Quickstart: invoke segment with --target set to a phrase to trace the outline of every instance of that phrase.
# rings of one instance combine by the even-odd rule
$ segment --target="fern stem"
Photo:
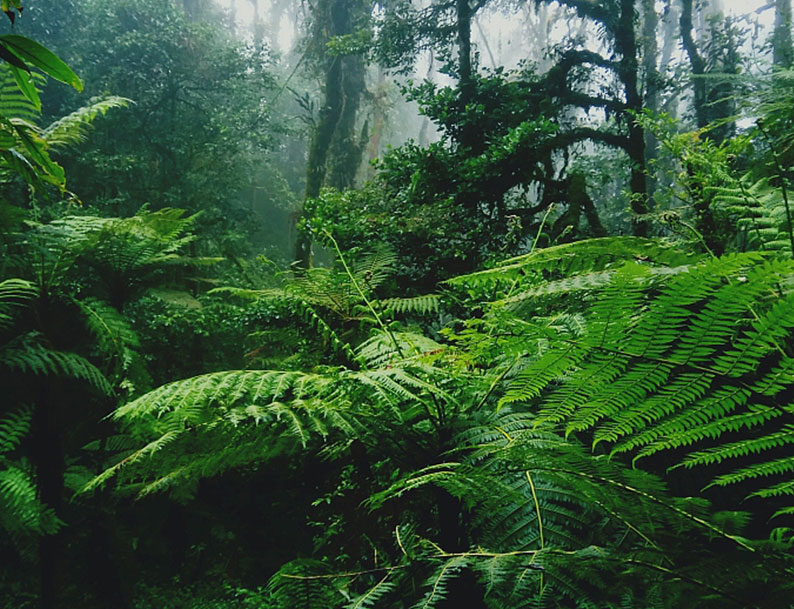
[[[376,320],[381,329],[388,335],[400,357],[404,359],[405,356],[396,338],[390,329],[385,325],[380,316],[374,308],[371,302],[367,297],[356,280],[345,259],[341,251],[337,242],[330,232],[323,231],[332,243],[345,271],[359,295],[361,297]]]
[[[555,203],[551,203],[547,209],[542,219],[537,233],[530,250],[527,255],[531,255],[535,250],[548,217],[555,207]],[[510,298],[514,290],[521,280],[521,275],[518,275],[513,281],[511,286],[507,293],[505,300]]]
[[[544,539],[544,530],[539,502],[534,482],[528,470],[524,472],[529,484],[537,516],[539,537],[540,550],[543,550],[545,546]],[[541,573],[539,580],[539,595],[542,596],[544,587],[544,582],[543,573]],[[529,563],[532,564],[537,557],[533,556]]]
[[[386,583],[391,573],[392,572],[388,572],[380,581],[358,600],[355,605],[353,605],[351,609],[357,609],[362,606],[365,600],[369,597],[381,586]]]
[[[548,217],[555,207],[555,203],[551,203],[547,209],[543,217],[534,241],[529,253],[533,253],[537,245]]]
[[[489,388],[484,395],[478,402],[474,409],[476,411],[483,407],[497,386],[513,368],[520,359],[517,359],[512,363],[498,376],[494,379]]]

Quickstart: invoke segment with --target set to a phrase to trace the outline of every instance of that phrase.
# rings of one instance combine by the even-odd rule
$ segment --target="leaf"
[[[53,78],[70,85],[78,91],[83,91],[83,84],[81,80],[71,68],[56,55],[39,43],[23,36],[10,34],[0,36],[0,46],[4,47],[23,61],[31,64]]]
[[[30,72],[25,69],[21,69],[15,65],[11,65],[10,70],[19,89],[25,97],[27,99],[32,103],[33,103],[37,111],[41,111],[41,102],[38,91],[32,79]]]
[[[0,45],[0,59],[4,60],[11,65],[24,70],[28,70],[27,65],[18,57],[10,51],[4,46]]]
[[[65,174],[63,168],[61,167],[51,159],[46,149],[46,143],[23,124],[14,124],[15,128],[30,158],[43,168],[48,176],[54,179],[57,184],[61,185],[65,183]]]

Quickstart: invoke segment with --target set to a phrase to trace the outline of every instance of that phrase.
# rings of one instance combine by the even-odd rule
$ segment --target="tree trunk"
[[[702,128],[708,124],[706,105],[706,82],[703,77],[706,70],[705,60],[700,55],[693,36],[693,23],[692,18],[693,0],[682,0],[682,10],[679,23],[683,47],[689,59],[692,72],[693,90],[693,103],[697,127]]]
[[[642,54],[645,83],[644,98],[644,107],[655,113],[659,113],[661,77],[657,69],[658,46],[656,36],[659,20],[654,5],[654,0],[642,0],[642,11],[643,25],[642,32],[643,50]],[[658,142],[654,134],[649,131],[645,133],[645,162],[647,166],[653,167],[653,161],[657,156]],[[647,180],[647,191],[649,207],[653,207],[653,201],[656,185],[656,180],[651,174]]]
[[[329,181],[333,186],[344,187],[352,185],[361,158],[362,148],[355,134],[355,123],[364,87],[364,62],[359,56],[327,56],[325,50],[326,44],[330,38],[353,33],[356,21],[361,16],[356,12],[364,5],[354,0],[323,0],[316,5],[314,17],[318,23],[315,27],[315,44],[326,63],[323,104],[320,110],[308,157],[305,200],[317,198],[329,172],[329,160],[331,156]],[[305,231],[299,231],[296,242],[294,266],[305,269],[311,267],[311,238]]]
[[[474,95],[474,84],[472,80],[471,35],[471,23],[473,16],[473,12],[468,0],[456,0],[456,20],[458,51],[458,73],[460,93],[460,105],[461,111],[465,111],[466,106],[469,105]],[[461,131],[459,145],[466,147],[471,146],[477,135],[467,123]]]
[[[634,27],[634,0],[620,0],[620,13],[615,33],[616,49],[620,55],[619,74],[625,90],[627,111],[640,112],[643,107],[642,99],[638,89],[638,69],[636,37]],[[631,165],[630,189],[632,210],[638,216],[648,213],[647,189],[645,169],[645,140],[643,130],[629,114],[626,118],[628,125],[628,142],[627,151]],[[633,222],[633,233],[637,236],[648,236],[648,222],[637,217]]]
[[[775,18],[773,38],[773,61],[774,65],[784,68],[790,68],[794,60],[794,48],[792,44],[791,26],[792,22],[792,13],[791,0],[775,0]]]

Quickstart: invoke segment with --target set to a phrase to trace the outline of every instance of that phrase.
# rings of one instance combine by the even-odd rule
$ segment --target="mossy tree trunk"
[[[345,55],[330,55],[327,49],[327,42],[335,37],[353,34],[359,21],[366,15],[366,4],[359,0],[321,0],[315,6],[313,44],[324,71],[323,100],[309,150],[307,165],[306,186],[304,202],[317,197],[325,184],[341,188],[352,186],[361,160],[362,148],[360,138],[356,136],[355,129],[361,100],[365,91],[365,65],[361,56],[353,54]],[[299,269],[311,267],[311,237],[304,231],[298,231],[293,264]]]
[[[633,233],[638,236],[648,236],[648,222],[640,217],[648,212],[645,152],[645,136],[643,131],[630,114],[640,112],[643,108],[642,97],[638,89],[638,73],[637,44],[634,24],[635,8],[635,0],[620,0],[620,12],[615,31],[615,46],[620,56],[619,75],[625,91],[627,116],[628,143],[626,150],[631,165],[630,172],[631,209],[638,217],[633,222]]]

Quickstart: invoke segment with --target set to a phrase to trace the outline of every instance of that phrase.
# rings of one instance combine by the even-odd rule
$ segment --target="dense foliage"
[[[738,25],[686,0],[668,3],[662,15],[652,3],[627,0],[539,2],[529,15],[569,26],[556,45],[513,70],[497,65],[478,17],[524,9],[465,1],[421,3],[324,0],[308,7],[298,53],[287,68],[266,38],[258,1],[248,41],[211,1],[91,0],[41,4],[27,31],[0,35],[0,387],[0,603],[16,607],[331,608],[791,608],[794,589],[794,233],[790,196],[793,129],[790,2],[776,1],[771,67],[741,44]],[[423,53],[440,56],[451,83],[404,83],[401,90],[439,131],[434,142],[410,141],[383,153],[378,145],[387,114],[367,89],[376,68],[409,75]],[[660,43],[682,45],[677,61],[647,38],[660,23]],[[2,1],[10,25],[20,28],[21,2]],[[306,178],[283,160],[297,150]],[[478,44],[491,55],[493,70],[479,66]],[[367,150],[380,157],[360,181]],[[284,3],[271,3],[272,20],[289,13]],[[741,54],[749,75],[737,78]],[[314,265],[312,244],[325,248]],[[297,264],[285,264],[293,244]]]

